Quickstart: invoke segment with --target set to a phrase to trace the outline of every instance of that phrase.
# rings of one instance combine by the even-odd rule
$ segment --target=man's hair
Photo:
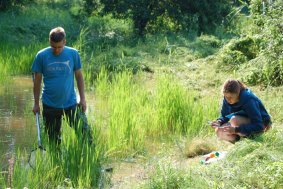
[[[225,81],[223,85],[222,92],[225,93],[231,93],[236,94],[243,90],[247,88],[247,86],[245,84],[238,80],[233,79],[229,79]]]
[[[49,34],[49,40],[53,42],[57,42],[55,43],[63,41],[66,37],[66,34],[64,28],[60,27],[55,27],[57,28],[52,29]]]

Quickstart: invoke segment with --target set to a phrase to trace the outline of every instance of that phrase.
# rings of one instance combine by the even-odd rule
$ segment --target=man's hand
[[[86,101],[84,100],[80,100],[79,105],[81,108],[82,112],[86,112],[87,106],[86,105]]]
[[[80,105],[83,112],[87,111],[86,110],[86,106],[87,108],[86,104],[84,90],[84,81],[83,76],[81,70],[76,70],[75,73],[75,77],[77,82],[78,90],[79,90],[80,100],[79,105]]]
[[[34,114],[35,115],[37,114],[35,113],[40,113],[40,106],[38,105],[34,105],[33,110],[32,110]]]

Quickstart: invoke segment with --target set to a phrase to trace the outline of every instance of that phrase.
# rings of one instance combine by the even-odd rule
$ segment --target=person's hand
[[[217,121],[213,121],[209,124],[214,128],[220,127],[221,124],[219,120],[215,120]]]
[[[81,108],[82,112],[86,112],[87,106],[86,105],[86,101],[81,99],[79,103],[79,105]]]
[[[236,128],[230,125],[224,125],[223,127],[223,131],[226,132],[228,132],[230,134],[236,134],[235,129]]]
[[[40,106],[36,104],[34,104],[33,110],[32,110],[35,116],[36,113],[40,113]]]

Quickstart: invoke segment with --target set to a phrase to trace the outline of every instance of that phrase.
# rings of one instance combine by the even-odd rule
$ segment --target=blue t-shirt
[[[67,108],[73,106],[77,103],[76,97],[76,93],[74,85],[74,71],[81,69],[81,62],[80,57],[76,49],[65,46],[61,53],[58,55],[54,55],[50,46],[38,52],[32,65],[32,71],[35,72],[41,73],[43,76],[42,102],[42,103],[54,108]]]

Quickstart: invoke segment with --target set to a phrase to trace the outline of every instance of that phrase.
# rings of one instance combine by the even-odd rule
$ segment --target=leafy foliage
[[[35,0],[1,0],[0,3],[0,11],[6,10],[11,7],[14,6],[20,5],[18,6],[24,5],[28,3],[30,3],[34,1]]]
[[[248,80],[253,84],[262,83],[266,85],[270,85],[277,86],[283,84],[283,57],[282,53],[283,45],[283,26],[282,22],[283,18],[283,1],[279,0],[272,1],[268,1],[269,3],[264,4],[264,9],[262,3],[260,0],[252,0],[250,8],[251,8],[252,16],[253,22],[254,20],[255,29],[251,31],[251,33],[261,39],[260,48],[262,49],[259,55],[259,60],[265,61],[261,63],[264,64],[263,68],[260,72],[260,75],[256,72],[252,73]]]
[[[259,45],[257,41],[252,37],[250,36],[245,36],[247,37],[242,37],[238,39],[233,39],[228,43],[219,51],[218,56],[217,58],[219,62],[218,64],[220,65],[222,64],[226,65],[231,66],[239,65],[245,63],[250,60],[254,59],[259,53]]]
[[[250,13],[248,16],[240,14],[234,20],[235,30],[233,32],[241,36],[233,39],[220,50],[216,58],[219,66],[223,69],[223,65],[228,65],[228,69],[232,69],[236,71],[236,69],[240,68],[246,72],[249,71],[248,75],[243,74],[243,79],[252,84],[260,84],[278,86],[283,84],[283,57],[282,53],[283,45],[283,26],[282,22],[283,18],[283,1],[279,0],[270,1],[252,0],[245,5],[250,8]]]
[[[101,0],[101,2],[104,6],[103,12],[108,13],[112,13],[115,17],[124,18],[130,18],[133,20],[134,26],[138,33],[143,35],[146,30],[150,30],[149,26],[153,27],[157,24],[161,23],[165,24],[173,25],[174,30],[197,30],[200,32],[211,32],[216,26],[220,25],[224,18],[230,11],[231,7],[231,3],[226,0],[220,0],[214,1],[204,0],[196,1],[190,0],[188,3],[188,0],[179,0],[175,1],[171,0],[153,0],[149,1],[145,0],[136,1],[130,0],[125,0],[121,1],[115,0]]]
[[[94,11],[98,9],[100,5],[99,1],[97,0],[83,0],[83,9],[88,16],[90,16],[93,12]]]

